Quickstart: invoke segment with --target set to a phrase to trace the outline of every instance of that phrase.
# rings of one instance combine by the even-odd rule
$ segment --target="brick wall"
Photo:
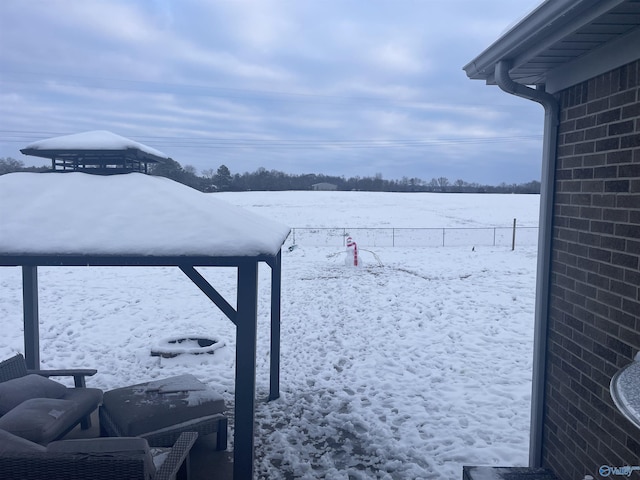
[[[598,468],[603,464],[615,466],[640,465],[640,431],[623,418],[614,405],[609,394],[609,383],[613,374],[631,361],[640,346],[640,60],[565,90],[558,95],[561,104],[556,181],[551,278],[543,463],[564,480],[581,480],[587,473],[599,480]],[[640,478],[636,471],[631,478]]]

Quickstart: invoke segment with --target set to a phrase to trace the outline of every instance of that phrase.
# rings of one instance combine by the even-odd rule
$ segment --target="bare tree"
[[[209,169],[203,169],[201,173],[202,177],[207,178],[205,179],[210,179],[214,178],[215,174],[215,171],[211,168],[207,168]]]
[[[22,161],[14,159],[10,157],[0,158],[0,175],[4,174],[9,173],[20,171],[24,169],[24,164]]]
[[[183,168],[184,172],[190,175],[192,175],[196,176],[197,174],[197,170],[194,166],[190,165],[185,165]]]

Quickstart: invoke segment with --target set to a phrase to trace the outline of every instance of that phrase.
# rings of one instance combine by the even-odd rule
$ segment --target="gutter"
[[[530,437],[529,460],[529,467],[542,467],[543,426],[544,422],[546,361],[550,282],[553,217],[553,202],[555,189],[556,154],[560,106],[556,98],[541,88],[535,89],[514,82],[509,75],[511,61],[501,60],[495,64],[495,81],[503,91],[541,104],[545,110],[540,208],[536,288],[534,335]]]

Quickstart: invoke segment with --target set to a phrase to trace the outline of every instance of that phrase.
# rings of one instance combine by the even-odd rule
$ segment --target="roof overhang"
[[[637,59],[640,48],[640,0],[548,0],[543,3],[463,68],[469,78],[483,80],[490,84],[495,84],[495,65],[503,59],[511,63],[510,76],[515,82],[526,85],[545,85],[547,91],[553,93]],[[597,56],[600,62],[592,61]]]
[[[52,159],[57,159],[83,162],[89,164],[109,164],[111,161],[124,159],[141,161],[151,163],[157,163],[165,161],[167,158],[143,151],[130,147],[116,150],[94,149],[53,149],[47,150],[43,149],[25,148],[20,150],[21,154]]]

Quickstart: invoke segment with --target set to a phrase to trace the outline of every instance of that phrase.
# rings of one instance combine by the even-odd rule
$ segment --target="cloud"
[[[384,70],[390,70],[398,73],[411,74],[417,74],[428,68],[427,62],[420,60],[418,55],[413,52],[407,47],[397,43],[387,43],[380,46],[370,53],[371,62],[377,65]]]
[[[223,162],[236,172],[257,166],[284,171],[367,175],[382,172],[386,177],[467,175],[494,178],[497,183],[523,175],[520,166],[539,159],[539,145],[526,139],[542,130],[542,113],[538,106],[467,79],[461,67],[488,46],[522,9],[509,0],[482,2],[467,0],[434,1],[416,0],[329,0],[318,2],[291,0],[108,0],[2,1],[0,11],[0,156],[20,157],[19,148],[32,141],[51,136],[102,128],[142,141],[197,169],[216,168]],[[514,154],[528,160],[513,163]],[[483,164],[478,172],[469,166]]]
[[[290,14],[295,12],[294,2],[267,0],[256,1],[252,0],[236,0],[228,2],[207,2],[203,4],[208,10],[212,20],[223,18],[228,25],[234,27],[226,30],[235,43],[246,49],[256,50],[263,53],[272,51],[287,45],[284,43],[297,32],[297,27]]]

